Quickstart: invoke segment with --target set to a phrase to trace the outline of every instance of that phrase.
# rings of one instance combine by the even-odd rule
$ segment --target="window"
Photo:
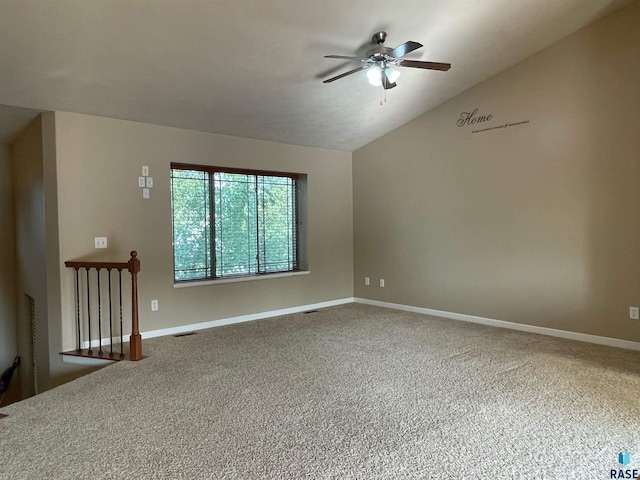
[[[304,251],[304,212],[306,175],[175,164],[171,164],[174,263],[174,281],[209,279],[219,279],[305,270]]]

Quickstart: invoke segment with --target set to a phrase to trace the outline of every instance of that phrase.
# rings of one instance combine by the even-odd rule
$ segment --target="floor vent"
[[[197,334],[197,332],[187,332],[185,333],[175,334],[174,337],[180,337],[189,336]]]
[[[311,311],[306,311],[302,313],[304,314],[316,313],[319,311],[317,310],[309,310]]]

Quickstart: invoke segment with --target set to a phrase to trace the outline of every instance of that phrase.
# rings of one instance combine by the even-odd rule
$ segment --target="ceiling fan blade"
[[[347,76],[358,72],[367,68],[368,67],[364,65],[359,67],[341,74],[337,76],[324,80],[323,83],[329,83]]]
[[[406,67],[419,68],[443,71],[447,71],[451,68],[451,64],[447,63],[429,62],[422,61],[402,60],[399,66]]]
[[[422,47],[423,45],[417,42],[410,41],[398,46],[386,54],[396,58],[402,57],[411,52],[417,49]]]
[[[356,60],[363,61],[368,60],[365,58],[348,56],[336,55],[325,55],[324,58],[344,59],[349,60]]]

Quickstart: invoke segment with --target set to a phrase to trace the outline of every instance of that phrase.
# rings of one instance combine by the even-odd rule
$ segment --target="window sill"
[[[173,284],[173,288],[181,288],[194,287],[232,283],[279,278],[304,275],[310,274],[310,271],[306,270],[307,271],[299,271],[278,273],[257,275],[245,276],[230,278],[219,279],[197,280],[178,282]]]

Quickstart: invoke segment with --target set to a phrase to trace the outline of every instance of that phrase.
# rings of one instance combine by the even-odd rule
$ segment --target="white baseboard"
[[[562,338],[584,342],[638,351],[640,351],[640,342],[618,339],[562,330],[504,321],[464,314],[454,313],[426,308],[379,301],[355,297],[354,301],[358,303],[423,314],[490,326]]]
[[[290,314],[351,303],[356,299],[352,297],[305,305],[283,309],[233,317],[205,322],[162,329],[143,332],[141,334],[144,339],[190,332],[205,329],[221,326],[252,321]]]
[[[348,297],[324,302],[227,318],[199,323],[141,332],[143,339],[184,333],[221,326],[269,318],[351,303],[358,303],[423,314],[484,325],[556,337],[625,349],[640,351],[640,342],[636,342],[613,338],[517,323],[464,314],[450,312],[400,304],[360,298]],[[108,360],[94,359],[88,359],[81,357],[63,356],[66,363],[73,363],[87,365],[83,360],[112,363]],[[92,347],[98,347],[99,340],[92,340]],[[103,346],[108,344],[109,339],[102,339]],[[119,337],[114,339],[114,345],[119,343]],[[83,348],[88,348],[88,342],[83,342]],[[125,335],[124,341],[129,342],[129,335]],[[90,363],[95,366],[101,363]]]
[[[353,297],[346,298],[294,307],[251,314],[205,322],[161,329],[141,332],[142,339],[146,339],[162,336],[172,335],[227,325],[269,318],[284,315],[303,312],[311,310],[346,304],[355,302]],[[90,344],[93,349],[100,346],[100,340],[96,339],[90,341],[83,341],[81,345],[81,349],[88,349]],[[64,355],[65,363],[74,363],[87,365],[87,363],[81,363],[78,359],[87,357],[75,357],[75,359],[70,355]],[[120,341],[120,337],[113,337],[112,340],[115,347],[119,349]],[[103,348],[110,344],[110,340],[107,336],[101,340]],[[124,343],[129,342],[130,333],[123,336]]]
[[[112,364],[116,361],[113,360],[88,357],[83,357],[72,355],[67,355],[63,354],[62,359],[63,363],[79,365],[86,366],[103,366]]]
[[[101,339],[101,340],[95,339],[90,342],[88,341],[84,341],[80,344],[82,349],[96,348],[100,348],[101,345],[104,350],[106,350],[109,348],[110,340],[107,336]],[[111,338],[114,347],[114,351],[118,350],[119,353],[120,343],[120,336]],[[122,340],[124,344],[125,343],[129,342],[130,333],[123,336]]]
[[[355,300],[353,297],[346,298],[282,309],[234,317],[199,323],[148,331],[140,332],[143,339],[179,334],[226,325],[246,322],[312,310],[351,303]],[[63,355],[63,362],[73,364],[91,366],[106,365],[112,363],[112,361],[93,358],[68,355]],[[91,341],[92,348],[99,347],[100,342],[97,338]],[[109,345],[109,338],[102,338],[102,347]],[[89,349],[89,341],[83,341],[81,347],[84,349]],[[120,337],[113,337],[113,343],[119,347]],[[128,334],[123,337],[123,342],[128,342],[130,335]]]

